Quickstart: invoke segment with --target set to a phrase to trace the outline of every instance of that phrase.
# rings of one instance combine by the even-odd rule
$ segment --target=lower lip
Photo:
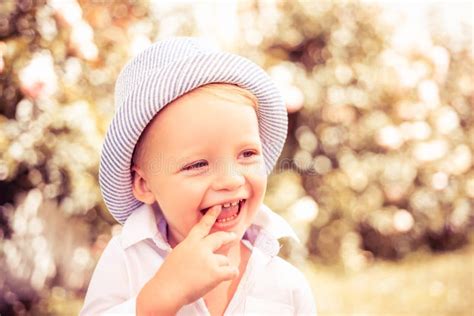
[[[220,223],[216,221],[213,226],[214,229],[219,230],[223,230],[228,229],[233,227],[239,222],[241,214],[243,213],[244,208],[246,205],[247,200],[245,200],[242,204],[239,211],[237,216],[233,219],[229,221]]]

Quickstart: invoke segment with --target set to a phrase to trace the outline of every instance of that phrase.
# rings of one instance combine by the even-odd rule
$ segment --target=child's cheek
[[[255,186],[256,195],[260,196],[262,200],[265,194],[267,185],[267,176],[257,175],[254,180]]]

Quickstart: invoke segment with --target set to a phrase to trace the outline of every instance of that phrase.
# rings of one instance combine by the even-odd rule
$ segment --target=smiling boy
[[[235,232],[240,238],[252,222],[254,216],[263,200],[267,179],[263,166],[263,160],[256,113],[256,103],[244,96],[245,90],[228,84],[209,84],[198,88],[172,102],[148,125],[143,138],[137,147],[135,163],[132,169],[135,173],[133,184],[134,193],[138,200],[148,204],[158,203],[164,213],[168,226],[168,241],[172,248],[181,242],[207,209],[215,205],[226,205],[226,203],[238,203],[235,206],[223,209],[220,215],[224,220],[217,220],[210,233],[222,230]],[[240,217],[232,220],[234,214]]]
[[[284,236],[297,237],[284,220],[263,205],[268,173],[272,170],[286,138],[286,113],[278,91],[265,73],[256,65],[242,57],[214,50],[194,38],[173,38],[155,44],[133,59],[122,71],[116,85],[116,101],[118,108],[107,133],[101,158],[100,184],[108,209],[124,226],[120,235],[112,238],[101,257],[92,277],[81,314],[86,315],[97,313],[155,315],[218,315],[253,314],[314,315],[316,311],[310,288],[301,272],[277,256],[279,245],[277,239]]]

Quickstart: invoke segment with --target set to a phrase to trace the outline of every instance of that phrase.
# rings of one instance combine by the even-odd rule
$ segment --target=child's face
[[[144,160],[142,171],[147,186],[160,206],[169,226],[168,233],[169,243],[173,247],[184,239],[193,226],[203,217],[203,211],[214,205],[243,200],[243,206],[220,212],[231,218],[229,214],[234,214],[236,209],[240,209],[236,218],[223,223],[216,222],[210,233],[220,230],[234,231],[240,238],[252,221],[263,200],[267,181],[264,166],[261,143],[259,137],[257,116],[249,100],[237,94],[229,98],[222,98],[206,91],[196,89],[168,105],[152,122],[147,131]]]

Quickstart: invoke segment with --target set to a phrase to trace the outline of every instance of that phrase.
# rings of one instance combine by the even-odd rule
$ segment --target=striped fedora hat
[[[282,150],[287,135],[287,113],[281,94],[264,70],[249,60],[237,55],[217,50],[198,38],[176,37],[154,43],[131,60],[123,69],[117,79],[115,89],[115,101],[116,111],[108,128],[102,150],[99,171],[99,183],[106,206],[116,220],[123,224],[131,213],[142,204],[133,196],[132,187],[131,161],[135,145],[146,126],[163,107],[193,89],[211,83],[228,83],[237,85],[251,92],[257,97],[259,104],[257,113],[266,173],[271,172]]]

